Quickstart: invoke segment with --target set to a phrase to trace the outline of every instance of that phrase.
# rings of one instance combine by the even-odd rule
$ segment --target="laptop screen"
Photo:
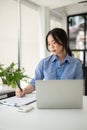
[[[37,107],[40,108],[82,108],[83,94],[83,80],[36,80],[36,89],[37,103]]]

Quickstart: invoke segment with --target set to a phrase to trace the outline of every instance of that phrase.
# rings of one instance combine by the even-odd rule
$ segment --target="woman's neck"
[[[58,57],[60,61],[61,64],[64,60],[67,54],[65,50],[62,51],[64,52],[59,55],[58,56]]]

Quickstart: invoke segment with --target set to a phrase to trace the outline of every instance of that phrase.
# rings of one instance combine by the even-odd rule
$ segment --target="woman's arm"
[[[33,92],[35,89],[31,84],[28,85],[21,91],[18,87],[15,92],[15,93],[17,97],[21,97],[25,95],[26,94]]]

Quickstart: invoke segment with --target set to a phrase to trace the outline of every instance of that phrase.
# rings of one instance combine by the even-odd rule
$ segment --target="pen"
[[[17,81],[15,81],[15,82],[20,90],[23,91],[21,87],[20,86],[19,82]]]

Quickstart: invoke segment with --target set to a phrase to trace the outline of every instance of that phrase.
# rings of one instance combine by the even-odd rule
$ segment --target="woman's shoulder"
[[[41,59],[40,62],[46,62],[50,60],[53,60],[54,56],[55,55],[52,55],[48,56],[44,58]]]
[[[79,63],[82,64],[81,60],[79,58],[75,58],[74,56],[71,57],[70,55],[70,58],[71,62],[75,63]]]

